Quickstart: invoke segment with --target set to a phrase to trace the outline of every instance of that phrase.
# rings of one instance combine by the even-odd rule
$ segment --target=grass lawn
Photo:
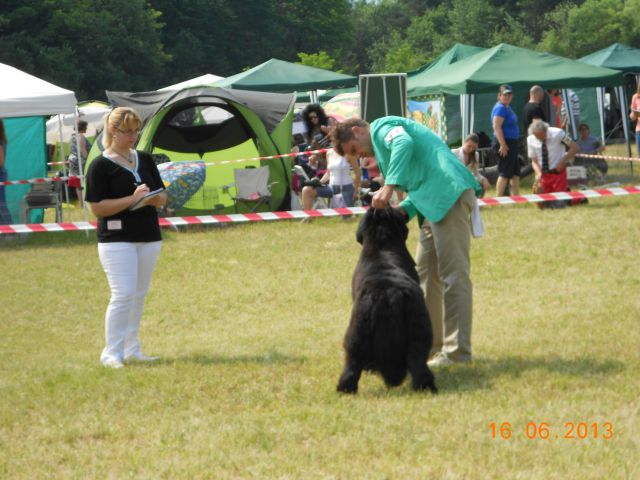
[[[486,236],[472,242],[472,273],[474,284],[474,362],[435,371],[439,395],[414,393],[407,384],[389,391],[378,376],[364,374],[358,396],[340,396],[334,391],[342,365],[341,342],[350,312],[350,277],[360,249],[354,238],[356,223],[329,218],[306,224],[286,221],[191,229],[184,232],[164,231],[165,240],[142,322],[141,336],[146,353],[161,355],[159,364],[111,370],[99,366],[108,290],[98,259],[94,233],[74,232],[32,234],[26,242],[0,243],[2,282],[0,309],[0,478],[87,478],[478,479],[640,478],[640,401],[638,397],[640,278],[635,264],[640,253],[640,196],[594,199],[585,207],[541,211],[532,205],[483,208]],[[621,165],[611,176],[626,184],[638,184]],[[419,229],[412,221],[409,248],[414,252]]]

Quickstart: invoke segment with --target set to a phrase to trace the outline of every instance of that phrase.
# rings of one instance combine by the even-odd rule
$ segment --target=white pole
[[[385,116],[387,116],[389,115],[388,108],[387,89],[386,82],[386,77],[382,77],[383,91],[384,102],[385,108]]]
[[[603,146],[607,145],[606,144],[605,129],[605,110],[604,105],[605,91],[605,87],[596,87],[597,106],[598,110],[600,119],[600,125],[601,141]]]
[[[624,85],[616,87],[616,93],[618,97],[620,104],[621,117],[622,117],[623,130],[626,144],[627,144],[627,151],[628,157],[631,157],[631,153],[630,136],[628,120],[629,116],[629,105],[627,104],[625,88]],[[633,174],[633,162],[631,161],[629,162],[630,166],[631,174]]]
[[[64,152],[64,145],[62,125],[63,123],[63,118],[61,114],[58,114],[59,146],[60,144],[59,153],[59,158],[62,163],[63,169],[62,169],[65,176],[68,176],[68,165],[64,163],[65,159]],[[67,205],[69,202],[69,197],[68,186],[67,182],[64,183],[65,198]],[[64,214],[64,209],[62,209],[62,210]]]
[[[573,111],[571,103],[568,92],[568,89],[562,89],[563,100],[565,107],[565,111],[568,116],[567,120],[568,122],[569,130],[571,133],[573,139],[577,139],[577,133],[573,115]]]
[[[476,116],[476,96],[472,92],[469,96],[469,134],[475,130]]]
[[[79,136],[78,127],[78,110],[77,105],[74,112],[74,124],[76,132],[75,141],[76,139],[76,149],[78,161],[79,173],[80,180],[81,186],[81,192],[84,192],[85,188],[85,185],[82,156],[81,153]],[[81,198],[81,202],[83,207],[83,215],[85,222],[88,221],[87,208],[86,203]],[[87,235],[88,237],[88,230]]]

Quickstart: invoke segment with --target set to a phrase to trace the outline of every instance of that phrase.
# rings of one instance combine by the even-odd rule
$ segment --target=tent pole
[[[460,104],[462,120],[461,137],[463,138],[460,140],[464,140],[469,133],[468,127],[469,123],[468,99],[468,94],[462,94],[460,97]]]
[[[625,139],[627,146],[627,151],[628,157],[631,157],[631,150],[629,129],[629,125],[627,120],[629,117],[629,107],[626,100],[626,94],[624,85],[616,87],[615,86],[618,97],[620,104],[621,117]],[[630,172],[633,176],[633,162],[629,160]]]
[[[76,149],[78,160],[79,175],[80,179],[81,187],[81,191],[84,192],[85,186],[84,173],[83,169],[83,165],[80,146],[79,136],[77,133],[75,137],[76,145]],[[78,124],[79,114],[77,104],[74,111],[74,127],[76,132],[78,132]],[[82,205],[84,221],[88,222],[87,208],[86,203],[80,198]],[[85,231],[87,237],[89,236],[87,231]]]
[[[388,116],[388,103],[387,94],[386,77],[382,77],[383,90],[383,94],[385,107],[385,116]]]
[[[475,94],[470,94],[469,97],[470,102],[469,103],[469,111],[470,121],[469,130],[469,134],[474,131],[475,127]]]
[[[603,146],[606,146],[605,127],[605,110],[604,106],[605,88],[603,87],[597,87],[596,90],[597,106],[599,114],[600,120],[600,125],[601,141]]]
[[[575,124],[571,102],[569,96],[568,89],[562,89],[563,100],[565,107],[565,111],[567,115],[567,122],[573,139],[577,139],[576,125]]]
[[[59,153],[60,162],[62,162],[62,169],[64,176],[68,176],[69,171],[68,169],[68,165],[64,163],[65,159],[64,158],[64,146],[62,126],[63,119],[61,114],[58,114],[58,123],[60,152]],[[68,205],[69,202],[69,195],[68,184],[66,181],[64,184],[65,200]]]

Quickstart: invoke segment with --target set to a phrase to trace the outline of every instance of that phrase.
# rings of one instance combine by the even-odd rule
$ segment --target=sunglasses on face
[[[132,136],[137,136],[140,134],[140,130],[124,130],[117,128],[117,131],[123,134],[123,135]]]

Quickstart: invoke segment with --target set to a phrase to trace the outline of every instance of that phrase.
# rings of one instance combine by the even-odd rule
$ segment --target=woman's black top
[[[132,195],[138,185],[145,183],[152,190],[165,187],[150,153],[135,151],[135,166],[131,169],[125,168],[109,158],[102,155],[93,160],[89,166],[86,178],[86,186],[85,201],[96,203],[106,199],[115,199]],[[126,209],[108,217],[98,218],[98,241],[103,243],[112,242],[149,242],[161,240],[160,228],[158,222],[158,216],[155,207],[146,206],[133,211]]]

